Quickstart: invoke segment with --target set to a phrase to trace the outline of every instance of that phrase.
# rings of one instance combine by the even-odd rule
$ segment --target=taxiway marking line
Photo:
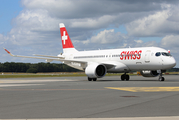
[[[175,91],[179,91],[179,87],[104,87],[108,89],[120,90],[134,92],[165,92],[170,91],[168,92]]]

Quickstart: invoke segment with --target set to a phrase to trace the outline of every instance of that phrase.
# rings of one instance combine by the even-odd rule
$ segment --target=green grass
[[[86,76],[86,74],[84,73],[39,73],[35,74],[19,73],[13,73],[15,74],[9,73],[4,73],[3,76],[1,72],[0,77],[1,78],[28,78],[43,77],[73,77]],[[113,73],[115,74],[111,73],[107,73],[106,76],[120,76],[123,74],[121,73]],[[177,74],[178,76],[179,72],[169,72],[171,73],[166,73],[170,75],[175,74],[175,75]],[[128,75],[137,75],[132,73],[131,73]]]

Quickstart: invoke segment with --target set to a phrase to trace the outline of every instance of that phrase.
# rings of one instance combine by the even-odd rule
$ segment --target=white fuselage
[[[174,58],[170,55],[171,56],[162,55],[163,52],[168,54],[168,51],[161,48],[155,47],[142,47],[140,48],[131,48],[115,49],[103,50],[85,51],[81,51],[73,53],[64,53],[63,56],[64,54],[66,60],[72,60],[77,61],[77,62],[71,62],[65,64],[67,64],[78,69],[84,70],[86,66],[78,62],[79,61],[85,61],[83,62],[93,63],[93,62],[101,64],[113,64],[116,66],[109,68],[107,72],[125,72],[139,70],[164,70],[169,69],[175,66],[176,64],[176,62]],[[160,56],[156,56],[156,53],[161,53],[161,55]]]

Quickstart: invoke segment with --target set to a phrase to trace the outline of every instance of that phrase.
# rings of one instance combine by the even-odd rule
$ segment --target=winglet
[[[10,53],[7,49],[3,48],[9,55],[14,56],[14,55]]]

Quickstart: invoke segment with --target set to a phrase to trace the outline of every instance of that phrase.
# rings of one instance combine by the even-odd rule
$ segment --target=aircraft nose
[[[165,59],[163,65],[163,69],[169,69],[173,68],[176,64],[176,62],[174,58],[172,57]]]
[[[169,62],[170,66],[173,67],[176,65],[176,61],[173,57]]]

